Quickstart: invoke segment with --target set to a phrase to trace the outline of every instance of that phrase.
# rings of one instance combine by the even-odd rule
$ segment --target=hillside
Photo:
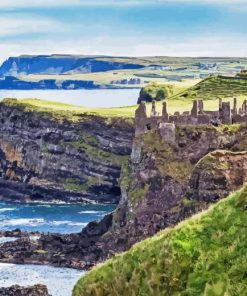
[[[247,262],[246,251],[247,247],[246,230],[247,187],[245,186],[242,190],[221,201],[210,209],[183,222],[174,228],[163,231],[151,238],[141,242],[124,254],[117,256],[103,264],[98,266],[79,280],[73,291],[73,296],[124,295],[133,295],[137,296],[144,295],[184,295],[243,296],[247,294],[247,285],[246,272]]]
[[[79,73],[83,73],[100,72],[119,69],[135,69],[142,68],[143,65],[133,63],[129,63],[129,60],[125,61],[124,59],[120,61],[116,60],[104,60],[99,57],[95,56],[83,56],[61,55],[53,55],[49,56],[45,55],[41,55],[39,56],[29,56],[11,57],[4,62],[0,68],[0,75],[10,75],[27,74],[50,74]]]
[[[219,97],[224,98],[236,96],[247,96],[247,80],[245,79],[231,77],[217,76],[211,76],[207,78],[178,95],[179,98],[186,98],[190,99],[195,98],[202,98],[205,100],[209,100],[219,98]]]
[[[88,88],[92,89],[97,88],[139,88],[153,82],[173,84],[182,88],[191,87],[199,81],[211,75],[235,75],[243,69],[247,67],[247,59],[243,58],[194,58],[182,57],[178,58],[172,57],[124,57],[102,56],[70,55],[61,55],[55,54],[50,56],[44,55],[33,56],[25,55],[17,57],[9,57],[0,67],[0,76],[7,78],[7,79],[0,81],[0,89],[73,89]]]

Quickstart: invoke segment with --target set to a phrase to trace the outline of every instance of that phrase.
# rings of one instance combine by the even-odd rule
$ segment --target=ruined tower
[[[140,134],[145,132],[147,119],[146,106],[144,102],[142,101],[138,107],[135,112],[135,135]]]

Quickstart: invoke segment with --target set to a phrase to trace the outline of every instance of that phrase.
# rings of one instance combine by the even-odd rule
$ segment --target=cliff
[[[0,102],[0,198],[5,200],[24,201],[37,200],[46,201],[59,200],[81,202],[96,202],[117,203],[120,197],[120,190],[119,181],[121,165],[127,160],[131,150],[133,131],[133,119],[114,117],[106,117],[95,114],[69,112],[71,111],[56,112],[56,108],[39,108],[10,99]]]
[[[120,295],[147,295],[151,296],[172,295],[236,295],[243,296],[247,294],[246,275],[246,251],[247,246],[246,233],[247,186],[242,191],[237,192],[226,199],[219,202],[212,208],[181,223],[174,228],[163,231],[151,238],[136,245],[127,252],[112,259],[97,267],[80,279],[73,291],[73,296]]]
[[[24,90],[28,90],[39,89],[37,90],[47,89],[56,90],[61,89],[65,90],[88,89],[98,89],[101,87],[93,82],[95,81],[72,80],[70,79],[62,80],[50,79],[46,79],[37,81],[30,81],[17,78],[13,76],[5,76],[5,78],[0,80],[0,89],[7,89]]]
[[[118,208],[111,214],[107,215],[101,221],[89,223],[80,233],[67,235],[55,234],[42,234],[38,240],[34,241],[25,236],[14,242],[5,243],[0,249],[0,261],[13,263],[47,263],[57,266],[63,266],[87,269],[120,252],[128,250],[133,244],[153,235],[163,229],[171,227],[193,214],[208,208],[212,204],[225,197],[231,192],[241,187],[247,180],[247,127],[243,125],[221,125],[217,127],[210,125],[197,126],[181,126],[175,128],[175,142],[163,141],[159,129],[140,134],[135,136],[130,160],[123,165],[121,180],[121,197]]]
[[[1,65],[0,70],[0,76],[18,75],[20,74],[24,75],[33,74],[61,74],[84,73],[101,72],[113,70],[128,69],[138,69],[144,67],[142,64],[137,63],[130,61],[130,59],[126,58],[126,62],[124,58],[120,59],[108,57],[92,56],[61,55],[41,55],[37,56],[28,56],[10,57]]]
[[[130,161],[124,167],[121,179],[122,198],[119,206],[113,214],[113,220],[112,227],[108,233],[104,235],[103,239],[107,245],[106,249],[116,252],[123,251],[142,239],[153,235],[160,230],[173,225],[196,212],[206,208],[212,203],[226,196],[232,191],[241,187],[247,180],[247,127],[239,125],[221,125],[217,127],[208,125],[204,126],[187,126],[176,127],[175,134],[175,141],[170,143],[161,138],[160,130],[153,130],[135,137]]]

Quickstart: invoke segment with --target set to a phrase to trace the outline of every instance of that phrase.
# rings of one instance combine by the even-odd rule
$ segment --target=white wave
[[[1,221],[0,225],[9,226],[39,226],[43,225],[52,226],[59,226],[63,225],[74,226],[79,226],[84,227],[89,223],[81,222],[76,222],[67,220],[55,221],[47,221],[42,218],[31,219],[25,218],[18,218],[20,219],[5,220]]]
[[[3,243],[15,241],[17,238],[13,237],[0,237],[0,244],[4,244]]]
[[[66,221],[53,221],[48,223],[51,225],[59,226],[62,225],[76,226],[80,226],[84,227],[89,223],[79,222],[68,221],[64,220]]]
[[[3,220],[1,223],[1,224],[6,225],[10,225],[15,226],[22,225],[35,226],[39,225],[44,224],[45,220],[42,218],[29,219],[27,218],[20,218],[16,219],[8,220]]]
[[[16,210],[13,208],[2,208],[1,210],[0,208],[0,212],[4,212]]]
[[[104,211],[98,211],[92,210],[89,210],[85,211],[80,211],[79,214],[102,214],[106,212]]]
[[[50,294],[54,296],[68,296],[72,294],[73,287],[81,276],[85,273],[77,270],[62,268],[56,268],[48,266],[30,265],[26,265],[4,264],[0,263],[0,287],[7,287],[16,284],[23,286],[27,286],[34,285],[38,283],[47,285]]]

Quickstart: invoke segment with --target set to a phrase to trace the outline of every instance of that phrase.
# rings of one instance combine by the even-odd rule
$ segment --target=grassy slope
[[[129,251],[110,260],[103,264],[98,266],[79,280],[73,291],[73,296],[144,296],[152,296],[167,295],[176,296],[181,295],[192,296],[247,296],[247,238],[246,234],[247,220],[247,186],[242,190],[219,202],[210,209],[187,220],[172,229],[166,230],[136,245]]]
[[[54,117],[59,119],[60,118],[65,118],[69,120],[76,121],[81,118],[83,114],[92,115],[96,115],[104,117],[133,117],[136,106],[123,107],[107,108],[90,108],[73,105],[42,100],[36,99],[5,99],[1,102],[6,105],[11,106],[21,107],[28,111],[40,112],[49,114]]]
[[[180,96],[181,97],[193,98],[197,97],[198,98],[202,98],[206,100],[215,99],[219,97],[225,98],[229,97],[238,96],[242,96],[247,95],[247,80],[242,79],[226,79],[215,76],[212,76],[207,78],[183,92]]]
[[[118,70],[95,73],[72,73],[61,75],[20,75],[21,80],[36,81],[46,79],[56,79],[60,81],[68,79],[77,80],[92,80],[97,84],[104,85],[109,85],[111,81],[134,78],[138,77],[142,79],[142,84],[137,86],[146,86],[146,81],[152,82],[167,83],[172,83],[174,82],[182,87],[185,83],[188,87],[198,82],[199,75],[222,74],[231,75],[239,71],[239,67],[243,68],[247,66],[247,58],[187,58],[179,57],[181,58],[171,57],[142,57],[138,58],[130,57],[118,57],[96,56],[91,56],[91,58],[95,58],[97,60],[111,61],[142,65],[147,67],[152,65],[167,66],[171,67],[171,69],[161,70],[163,69],[151,69],[147,68],[126,70]],[[198,68],[198,64],[201,63],[212,64],[217,63],[217,69],[209,69],[209,70]],[[131,88],[136,87],[136,85],[126,85],[113,83],[115,86],[127,88]],[[66,57],[70,58],[72,56],[53,55],[52,58]],[[78,58],[83,57],[85,58],[90,56],[74,56]]]
[[[239,107],[246,98],[247,94],[247,80],[236,80],[238,79],[223,80],[217,77],[211,77],[202,81],[198,84],[181,93],[177,93],[179,89],[183,88],[179,85],[174,85],[175,95],[167,99],[168,105],[168,111],[171,115],[176,111],[190,111],[192,107],[192,101],[196,98],[203,98],[204,102],[205,110],[218,110],[218,97],[220,97],[227,101],[233,101],[233,97],[237,95]],[[34,99],[24,99],[26,100],[10,101],[5,101],[6,104],[19,105],[26,108],[28,110],[40,112],[47,112],[57,117],[66,116],[68,119],[77,120],[84,114],[88,114],[97,115],[105,117],[133,117],[137,106],[131,106],[108,108],[90,108],[70,105]],[[162,109],[162,102],[157,102],[157,110],[161,115]],[[147,104],[147,112],[150,113],[151,109],[151,104]],[[188,93],[188,97],[183,97],[184,93]]]

